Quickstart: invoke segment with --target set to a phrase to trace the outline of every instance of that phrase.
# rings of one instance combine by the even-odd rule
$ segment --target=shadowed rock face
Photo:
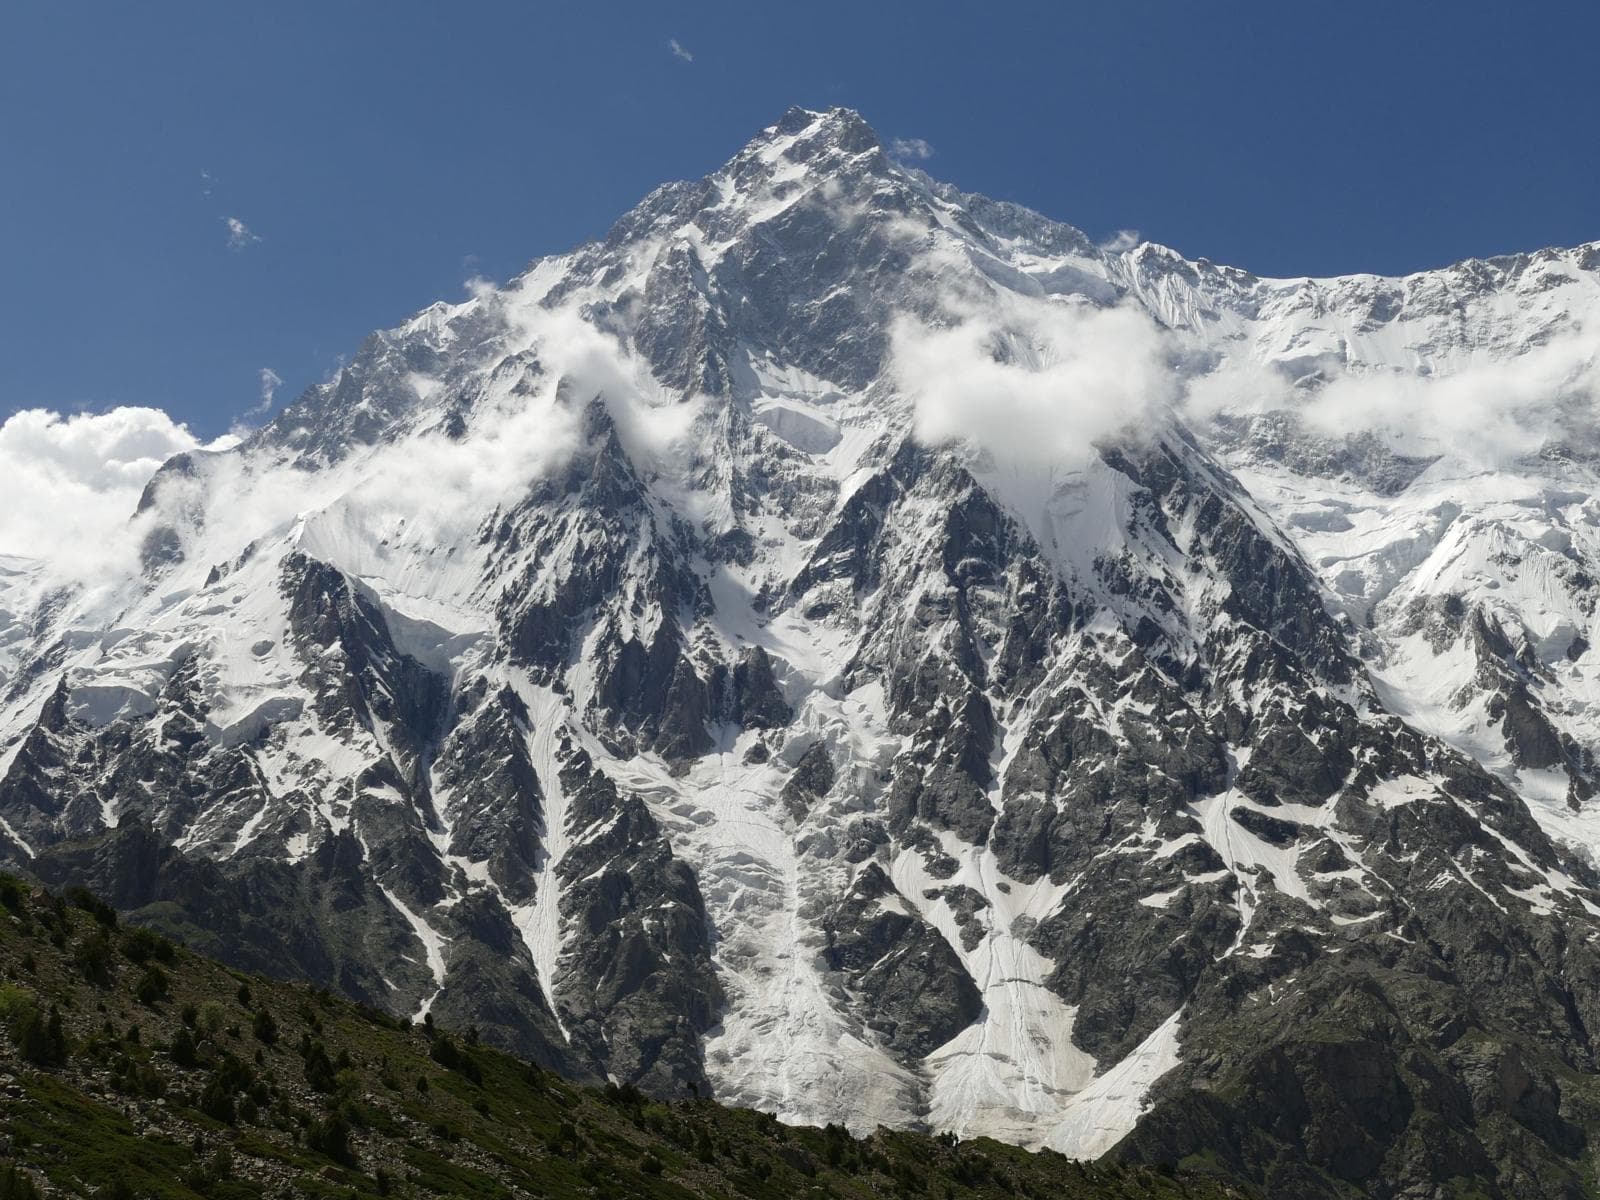
[[[881,868],[874,863],[861,872],[850,890],[823,920],[829,966],[847,978],[864,999],[871,1015],[868,1024],[892,1050],[913,1059],[925,1057],[970,1025],[982,1009],[982,996],[949,943],[932,927],[912,913]]]
[[[1426,502],[1381,556],[1355,553],[1386,530],[1363,505],[1404,504],[1437,468],[1371,439],[1314,437],[1290,417],[1226,417],[1196,434],[1167,414],[1059,461],[1011,460],[978,444],[926,444],[895,367],[896,321],[1020,305],[1139,305],[1167,328],[1184,365],[1238,349],[1319,344],[1327,320],[1500,346],[1483,315],[1554,266],[1501,260],[1403,281],[1270,281],[1149,247],[1112,255],[1070,228],[897,167],[855,113],[792,111],[708,179],[660,187],[599,242],[539,264],[499,291],[372,336],[339,378],[308,393],[226,462],[320,488],[315,506],[236,545],[214,455],[170,463],[146,491],[144,576],[110,617],[69,593],[38,598],[19,654],[8,631],[0,745],[0,837],[14,865],[55,884],[87,882],[128,912],[239,966],[312,979],[410,1017],[432,1011],[567,1072],[676,1095],[689,1086],[802,1121],[918,1125],[1160,1163],[1200,1154],[1275,1195],[1444,1196],[1454,1183],[1503,1197],[1580,1195],[1596,1110],[1597,876],[1568,842],[1586,817],[1594,762],[1574,693],[1590,652],[1576,621],[1536,628],[1462,582],[1434,595],[1411,578],[1445,536],[1491,538],[1510,591],[1525,569],[1578,608],[1591,592],[1580,535],[1462,516],[1470,499]],[[500,464],[509,427],[530,467],[461,515],[452,476],[412,472],[426,496],[374,504],[370,479],[328,500],[320,484],[459,446]],[[560,318],[598,330],[602,349],[575,356]],[[1443,701],[1411,668],[1450,660]],[[546,412],[532,433],[505,420]]]

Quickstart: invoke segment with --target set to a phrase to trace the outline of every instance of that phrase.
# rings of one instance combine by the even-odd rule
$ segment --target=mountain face
[[[1153,247],[1101,249],[1075,229],[897,166],[856,114],[793,110],[707,179],[660,187],[597,242],[368,339],[350,364],[232,451],[180,455],[156,474],[128,528],[128,571],[96,586],[52,579],[47,564],[0,558],[0,829],[11,864],[52,885],[78,883],[233,966],[308,979],[403,1016],[433,1013],[571,1075],[762,1108],[793,1122],[926,1128],[1160,1163],[1197,1156],[1279,1195],[1586,1196],[1600,1111],[1592,1030],[1600,1029],[1596,612],[1600,546],[1585,318],[1600,307],[1600,246],[1475,262],[1399,279],[1269,280]]]

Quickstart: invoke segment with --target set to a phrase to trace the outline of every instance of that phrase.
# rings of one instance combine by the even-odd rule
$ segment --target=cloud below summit
[[[1310,432],[1336,440],[1355,433],[1377,433],[1397,453],[1425,456],[1446,454],[1478,466],[1503,466],[1535,453],[1553,441],[1587,441],[1593,438],[1595,404],[1600,396],[1600,367],[1592,339],[1579,330],[1558,336],[1512,357],[1474,360],[1425,373],[1327,364],[1320,378],[1297,384],[1272,364],[1231,358],[1188,384],[1185,414],[1199,423],[1221,416],[1255,416],[1275,411],[1292,414]]]
[[[0,553],[45,560],[75,578],[100,570],[109,559],[112,545],[122,539],[145,485],[164,460],[202,445],[189,429],[156,408],[118,407],[103,413],[67,416],[40,408],[18,411],[0,425],[0,475],[19,502],[0,507]]]
[[[1098,440],[1137,432],[1179,398],[1179,378],[1170,364],[1166,338],[1145,313],[1131,306],[1068,306],[999,296],[988,308],[968,312],[954,325],[936,328],[907,317],[896,322],[891,334],[891,369],[899,387],[914,403],[916,435],[926,444],[970,441],[1004,461],[1038,465],[1080,462]]]

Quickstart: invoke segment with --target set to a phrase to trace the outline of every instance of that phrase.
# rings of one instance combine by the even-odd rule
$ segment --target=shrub
[[[114,955],[112,943],[104,929],[97,929],[81,941],[76,948],[74,959],[79,972],[86,981],[97,986],[104,987],[110,985]]]
[[[22,1021],[29,1013],[35,1011],[37,1006],[34,994],[27,989],[10,984],[0,984],[0,1021],[14,1037],[19,1034]]]
[[[23,1059],[38,1066],[49,1067],[60,1065],[67,1059],[67,1045],[59,1010],[52,1006],[49,1016],[45,1018],[35,1006],[24,1017],[17,1035],[18,1051]]]
[[[214,1001],[207,1001],[200,1007],[197,1018],[197,1026],[204,1035],[214,1040],[220,1036],[227,1023],[226,1014],[221,1005]]]
[[[10,875],[0,875],[0,904],[15,914],[21,915],[25,898],[27,894],[27,886],[20,880]]]
[[[436,1062],[448,1070],[458,1069],[462,1056],[452,1040],[446,1035],[440,1035],[435,1038],[430,1049],[430,1057]]]
[[[603,1096],[608,1103],[625,1108],[639,1108],[645,1103],[644,1098],[638,1087],[629,1081],[620,1085],[608,1081],[603,1090]]]
[[[830,1167],[840,1167],[851,1140],[844,1127],[831,1122],[824,1128],[824,1159]]]
[[[355,1166],[356,1159],[351,1142],[351,1130],[347,1121],[337,1112],[322,1120],[315,1122],[308,1128],[306,1136],[307,1144],[310,1148],[345,1166]]]
[[[458,1072],[475,1084],[481,1083],[482,1073],[477,1061],[468,1053],[459,1049],[448,1035],[440,1034],[435,1037],[430,1048],[430,1057],[448,1070]]]
[[[40,1192],[32,1177],[20,1171],[14,1165],[6,1168],[0,1175],[0,1200],[40,1200]]]
[[[188,1069],[196,1067],[199,1061],[195,1042],[188,1028],[181,1025],[173,1038],[169,1050],[169,1056],[177,1066]]]
[[[121,943],[122,952],[129,960],[141,965],[153,959],[170,964],[175,956],[175,948],[171,942],[154,931],[143,927],[132,927],[124,934]]]
[[[166,997],[170,990],[170,983],[166,974],[159,966],[151,964],[136,986],[135,993],[140,1002],[148,1006],[153,1006]]]
[[[334,1092],[336,1085],[336,1071],[320,1040],[309,1044],[303,1051],[305,1076],[308,1085],[315,1091],[326,1093]]]
[[[261,1008],[255,1012],[252,1022],[252,1031],[257,1040],[268,1046],[275,1044],[278,1037],[278,1028],[275,1020],[267,1009]]]
[[[233,1095],[224,1078],[214,1074],[207,1082],[201,1094],[198,1106],[201,1112],[214,1119],[230,1125],[235,1123],[237,1116]]]
[[[73,906],[92,915],[99,924],[107,929],[114,929],[118,923],[117,914],[111,906],[80,885],[67,888],[64,894],[64,899]]]

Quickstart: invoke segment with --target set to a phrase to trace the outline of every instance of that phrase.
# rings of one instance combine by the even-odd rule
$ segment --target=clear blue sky
[[[502,280],[533,258],[599,234],[656,182],[706,173],[791,104],[858,107],[885,137],[923,137],[935,150],[927,169],[966,188],[1017,200],[1102,237],[1127,226],[1184,251],[1270,273],[1402,272],[1481,254],[1600,239],[1599,9],[1592,4],[1442,2],[965,4],[795,0],[780,3],[423,3],[406,0],[138,3],[14,0],[0,11],[0,416],[19,408],[100,409],[119,403],[163,406],[207,436],[223,430],[255,404],[261,367],[282,376],[279,404],[329,372],[365,335],[439,298],[459,299],[471,273]],[[230,216],[260,239],[229,248]]]

